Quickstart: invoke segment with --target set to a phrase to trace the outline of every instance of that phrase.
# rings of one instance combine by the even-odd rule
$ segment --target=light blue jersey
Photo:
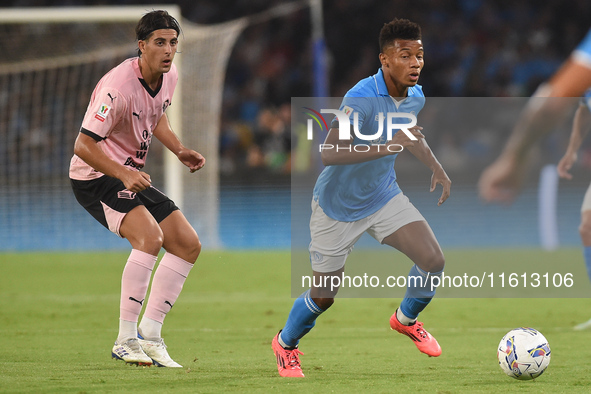
[[[573,57],[579,62],[584,64],[591,68],[591,29],[589,31],[581,43],[577,47],[573,53]],[[585,91],[581,100],[583,104],[584,103],[591,112],[591,88]]]
[[[313,194],[326,215],[338,221],[349,222],[360,220],[376,212],[401,191],[397,183],[394,165],[397,153],[364,163],[327,166],[318,177]],[[347,92],[339,109],[348,114],[352,126],[354,122],[354,112],[358,113],[358,131],[364,135],[374,135],[379,129],[379,113],[384,114],[383,134],[369,142],[354,136],[353,145],[383,144],[387,142],[387,114],[396,112],[417,115],[424,105],[425,99],[420,85],[416,85],[408,89],[408,97],[400,101],[395,100],[388,93],[382,70],[380,68],[378,73],[362,80]],[[410,118],[394,118],[393,123],[410,123]]]
[[[573,52],[573,56],[575,60],[586,65],[587,67],[591,68],[591,29],[589,31],[581,43],[577,47]]]

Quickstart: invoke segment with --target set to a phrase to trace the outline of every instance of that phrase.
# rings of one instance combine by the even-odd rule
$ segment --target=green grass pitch
[[[456,393],[530,392],[534,393],[589,392],[591,388],[589,369],[589,345],[591,332],[573,332],[572,326],[591,317],[589,298],[566,299],[438,298],[420,316],[442,346],[443,356],[431,358],[419,353],[409,339],[390,330],[388,320],[400,299],[341,299],[324,315],[320,317],[315,328],[300,344],[305,379],[283,379],[278,376],[270,344],[272,338],[284,323],[293,301],[290,297],[290,252],[211,252],[203,252],[177,303],[165,322],[163,334],[173,359],[184,365],[184,369],[146,368],[128,366],[109,357],[117,333],[120,277],[128,253],[30,253],[0,254],[0,392],[63,393],[125,392],[183,393],[252,392],[296,392],[300,393],[353,392],[393,393],[399,392]],[[504,375],[497,364],[495,347],[509,329],[523,325],[539,329],[550,342],[552,359],[547,372],[535,381],[516,381]],[[554,253],[514,251],[516,261],[527,259],[531,252],[539,259],[550,259],[559,263],[565,259],[581,259],[580,250],[562,250]],[[448,264],[463,259],[470,262],[491,251],[446,251]]]

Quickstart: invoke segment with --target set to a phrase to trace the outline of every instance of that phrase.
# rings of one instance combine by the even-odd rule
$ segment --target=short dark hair
[[[400,19],[396,18],[389,23],[385,23],[380,32],[379,41],[380,51],[383,52],[385,48],[393,43],[396,39],[409,40],[421,40],[421,29],[419,25],[406,19]]]
[[[164,10],[155,10],[145,14],[139,21],[135,28],[136,38],[138,41],[147,39],[153,31],[161,29],[172,29],[177,32],[177,36],[180,35],[180,26],[177,20],[166,11]],[[141,52],[138,48],[138,56],[142,55]]]

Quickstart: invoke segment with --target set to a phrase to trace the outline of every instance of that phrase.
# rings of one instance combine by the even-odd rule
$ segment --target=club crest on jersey
[[[112,108],[104,103],[102,103],[98,111],[95,116],[96,119],[102,122],[104,122],[110,112],[111,109]]]

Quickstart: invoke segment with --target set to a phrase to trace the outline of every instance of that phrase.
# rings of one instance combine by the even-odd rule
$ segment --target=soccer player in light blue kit
[[[402,130],[398,130],[388,142],[387,128],[384,124],[382,135],[378,135],[380,112],[387,118],[387,113],[401,113],[395,124],[409,123],[402,113],[416,116],[425,104],[421,86],[417,84],[424,62],[420,26],[405,19],[396,19],[382,27],[380,34],[380,57],[381,67],[375,75],[362,80],[345,95],[340,110],[348,114],[352,129],[357,113],[358,131],[372,141],[361,139],[352,132],[350,140],[339,140],[339,124],[334,120],[325,142],[325,147],[338,145],[340,149],[323,149],[321,155],[325,168],[316,182],[312,202],[310,258],[315,278],[339,276],[344,272],[346,258],[361,235],[366,232],[382,243],[400,250],[415,263],[408,275],[424,279],[409,286],[401,305],[390,318],[391,328],[410,337],[420,351],[431,356],[438,356],[442,353],[439,344],[423,327],[423,323],[417,321],[417,316],[431,300],[435,292],[431,288],[429,278],[440,275],[444,267],[444,256],[434,234],[424,218],[401,191],[396,181],[394,162],[401,147],[407,149],[432,170],[431,191],[440,183],[444,189],[437,205],[441,205],[449,197],[451,181],[427,144],[418,126],[408,128],[417,141],[411,140]],[[276,356],[279,374],[285,377],[304,377],[300,364],[298,342],[315,324],[316,318],[332,305],[337,291],[313,286],[295,301],[284,328],[273,338],[272,347]],[[367,149],[345,149],[361,144],[365,144]]]
[[[575,122],[580,124],[573,126],[567,154],[576,154],[577,146],[573,145],[573,138],[581,140],[587,131],[582,123],[586,123],[589,115],[589,97],[591,85],[591,29],[586,36],[550,80],[539,87],[521,115],[503,151],[496,161],[483,171],[478,185],[481,198],[487,202],[511,203],[517,195],[525,177],[529,153],[537,141],[563,122],[574,104],[572,100],[564,99],[539,99],[545,97],[577,98],[585,96],[576,112]],[[582,211],[582,218],[580,233],[584,246],[584,257],[590,279],[591,279],[591,211],[591,196],[589,190],[585,196]],[[559,175],[569,178],[568,170],[574,161],[569,164],[566,160],[571,162],[572,158],[563,158],[559,165]],[[575,330],[591,329],[591,320],[575,326]]]
[[[571,180],[573,175],[569,171],[577,160],[577,153],[585,137],[591,129],[591,88],[585,92],[575,113],[573,123],[571,134],[567,150],[557,166],[557,170],[560,177]],[[579,227],[579,231],[583,247],[583,253],[588,275],[591,281],[591,184],[587,190],[584,197],[581,209],[581,223]],[[587,330],[591,329],[591,319],[575,326],[574,330]]]

